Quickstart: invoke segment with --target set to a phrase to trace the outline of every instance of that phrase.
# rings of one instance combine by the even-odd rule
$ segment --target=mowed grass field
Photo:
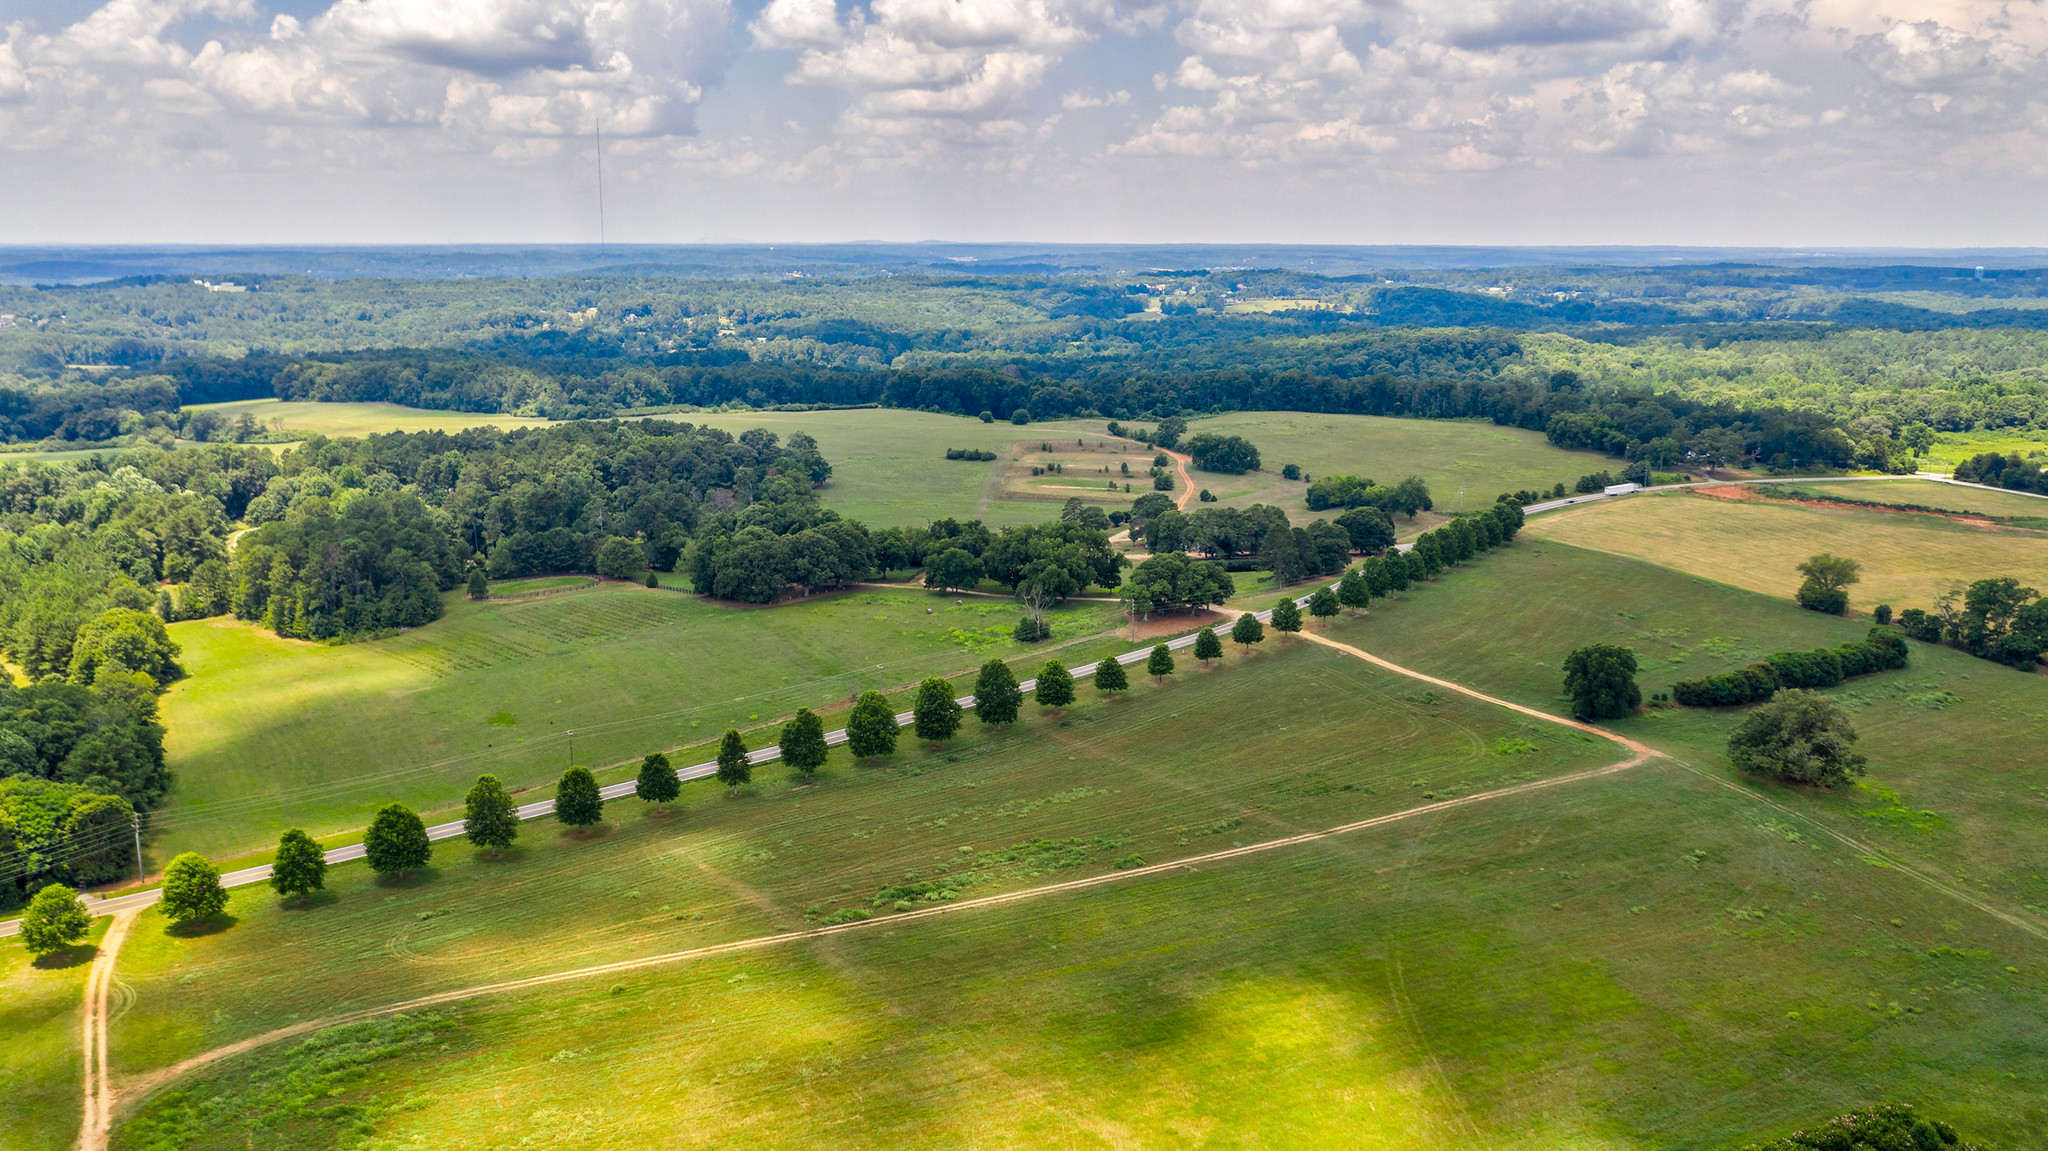
[[[512,601],[475,603],[452,593],[443,620],[392,639],[333,647],[288,640],[226,617],[171,625],[187,673],[162,700],[174,787],[149,848],[158,863],[187,848],[218,856],[270,846],[284,827],[298,825],[320,834],[363,826],[377,806],[396,800],[426,811],[455,805],[478,772],[494,772],[515,789],[551,784],[574,757],[594,769],[635,764],[647,752],[703,742],[733,725],[748,730],[778,721],[798,708],[843,705],[867,687],[894,690],[933,674],[960,674],[995,654],[1032,667],[1049,656],[1008,638],[1019,611],[1010,600],[894,590],[846,593],[759,609],[723,604],[676,592],[612,584]],[[1056,645],[1102,633],[1122,622],[1113,604],[1077,603],[1055,612]]]
[[[82,1044],[79,1021],[87,972],[108,920],[96,920],[86,941],[70,951],[33,962],[17,937],[0,939],[0,1047],[0,1130],[6,1146],[17,1151],[66,1151],[76,1145],[81,1113]]]
[[[231,422],[246,412],[256,418],[267,430],[278,420],[283,430],[318,432],[331,438],[356,437],[393,432],[442,431],[453,432],[476,426],[511,428],[547,426],[552,422],[544,418],[415,408],[384,402],[310,402],[261,399],[184,406],[186,412],[211,412]]]
[[[469,1002],[223,1063],[142,1108],[115,1146],[321,1145],[344,1123],[383,1146],[490,1147],[514,1130],[537,1146],[1270,1146],[1721,1149],[1876,1099],[1914,1100],[1980,1138],[2022,1140],[2048,1119],[2048,1043],[2035,1024],[2048,1000],[2043,940],[1828,839],[1831,797],[1736,786],[1703,756],[1688,756],[1244,859],[898,926],[883,921],[849,934]],[[443,846],[434,873],[393,885],[341,868],[332,898],[291,909],[263,890],[237,892],[227,930],[179,937],[146,913],[123,958],[137,1001],[114,1025],[118,1072],[132,1074],[285,1022],[421,992],[800,927],[843,907],[872,907],[883,886],[967,874],[969,896],[1174,858],[1616,760],[1615,748],[1303,643],[1267,645],[1134,692],[989,734],[871,768],[835,758],[816,786],[795,789],[771,767],[741,800],[695,785],[672,816],[615,803],[607,833],[586,842],[537,824],[503,861]],[[1853,630],[1761,597],[1577,549],[1525,542],[1327,632],[1452,676],[1508,649],[1532,656],[1483,687],[1550,705],[1556,671],[1532,666],[1571,630],[1666,627],[1700,670],[1742,659],[1739,639]],[[1626,613],[1652,602],[1729,627],[1718,645]],[[1583,610],[1503,614],[1503,602],[1535,584],[1559,589],[1531,609],[1580,602]],[[2037,813],[2007,807],[2007,833],[2039,839]],[[1645,584],[1639,598],[1589,596],[1619,574]],[[1627,728],[1655,741],[1676,732],[1657,716]],[[1928,711],[1925,725],[1958,736],[1954,709]],[[1688,719],[1724,739],[1732,714]],[[289,1106],[314,1089],[329,1119]],[[378,1052],[352,1071],[339,1055]]]
[[[1988,490],[1926,479],[1887,479],[1831,483],[1823,481],[1797,484],[1770,485],[1774,490],[1797,492],[1805,496],[1823,499],[1845,498],[1895,505],[1910,505],[1952,512],[2039,520],[2048,518],[2048,499],[2014,492]]]
[[[1866,612],[1877,603],[1929,609],[1945,588],[1988,577],[2011,576],[2030,586],[2048,589],[2048,534],[2028,529],[1972,525],[1944,517],[1859,509],[1825,508],[1758,499],[1733,500],[1687,493],[1636,495],[1572,507],[1534,517],[1524,531],[1531,537],[1629,556],[1788,600],[1802,579],[1795,566],[1817,552],[1830,552],[1862,562],[1862,581],[1850,589],[1852,609]],[[1870,485],[1841,485],[1853,491]]]

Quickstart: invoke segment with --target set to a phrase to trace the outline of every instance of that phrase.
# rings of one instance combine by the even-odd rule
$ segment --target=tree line
[[[1849,641],[1835,648],[1780,652],[1745,668],[1700,679],[1679,681],[1672,689],[1673,701],[1688,707],[1730,707],[1765,701],[1781,690],[1836,686],[1847,678],[1906,667],[1909,656],[1907,645],[1894,630],[1874,626],[1863,641]]]

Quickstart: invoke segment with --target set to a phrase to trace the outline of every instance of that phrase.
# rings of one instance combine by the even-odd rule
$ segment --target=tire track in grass
[[[80,1151],[104,1151],[108,1142],[116,1097],[108,1078],[108,1002],[118,953],[138,913],[132,910],[113,916],[89,970],[83,1010],[84,1063],[82,1124],[79,1142]]]

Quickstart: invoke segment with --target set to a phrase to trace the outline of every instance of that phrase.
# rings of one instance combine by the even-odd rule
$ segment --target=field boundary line
[[[168,1083],[202,1067],[303,1034],[392,1014],[609,974],[618,974],[939,917],[1177,872],[1318,841],[1467,806],[1599,778],[1626,771],[1662,754],[1645,748],[1637,754],[1608,765],[1438,801],[1327,828],[1198,855],[962,901],[949,902],[875,918],[759,936],[683,950],[434,993],[398,1002],[296,1023],[205,1052],[136,1079],[111,1098],[105,1114],[110,1117],[115,1107],[136,1103]]]

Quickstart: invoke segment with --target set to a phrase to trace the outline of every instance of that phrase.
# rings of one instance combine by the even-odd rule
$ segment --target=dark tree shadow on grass
[[[98,956],[99,948],[95,945],[82,943],[35,959],[31,964],[35,969],[48,971],[70,969],[88,964]]]
[[[408,889],[424,885],[440,878],[441,873],[438,868],[427,866],[400,874],[383,874],[378,876],[376,883],[380,888],[395,889]]]
[[[609,837],[613,827],[608,820],[597,824],[581,827],[566,827],[559,833],[559,837],[582,842],[600,840]]]
[[[309,911],[317,910],[333,906],[339,903],[339,896],[332,891],[322,890],[284,899],[280,903],[281,908],[288,912]]]
[[[237,917],[223,913],[168,926],[165,933],[173,937],[186,939],[203,937],[223,932],[236,925],[240,921]]]
[[[514,845],[494,852],[488,849],[478,848],[473,853],[474,861],[479,864],[492,865],[522,862],[529,854],[524,846]]]

